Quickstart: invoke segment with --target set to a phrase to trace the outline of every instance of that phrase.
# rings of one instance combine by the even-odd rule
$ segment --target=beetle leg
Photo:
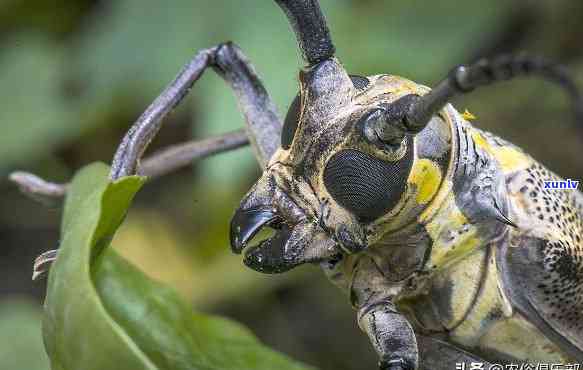
[[[416,338],[419,356],[419,370],[450,370],[461,364],[469,366],[474,363],[483,364],[485,370],[491,369],[492,364],[484,360],[473,354],[459,348],[450,343],[441,340],[436,338],[420,335],[416,332]],[[328,259],[320,264],[322,269],[331,282],[344,291],[351,291],[353,300],[356,299],[358,304],[358,299],[365,299],[368,295],[374,302],[374,294],[371,290],[367,294],[363,294],[364,289],[356,288],[359,292],[355,292],[356,285],[351,285],[351,280],[346,268],[350,269],[351,261],[347,261],[347,256],[339,254]],[[356,263],[356,267],[352,270],[357,274],[363,272],[365,262],[359,255],[360,260]],[[358,324],[369,328],[368,332],[377,332],[382,329],[382,325],[374,330],[370,319],[368,323]],[[379,280],[374,278],[382,278],[377,274],[370,279],[374,286],[378,286]],[[402,368],[400,359],[392,362],[393,368],[398,365]],[[379,325],[379,316],[375,312],[376,320],[376,325]],[[375,337],[371,337],[373,344],[376,343]],[[394,308],[389,299],[388,305]],[[383,309],[381,301],[379,309]],[[389,368],[387,363],[385,368]]]
[[[398,311],[393,301],[393,297],[401,290],[400,286],[388,281],[371,258],[366,255],[359,259],[353,271],[350,292],[352,302],[358,311],[357,316],[359,326],[367,334],[380,358],[379,369],[394,370],[413,370],[418,368],[418,351],[416,338],[412,327],[404,315]]]
[[[420,370],[451,370],[460,367],[463,363],[468,370],[472,364],[479,364],[481,369],[488,370],[496,369],[496,365],[482,359],[473,354],[459,348],[450,343],[432,337],[417,335],[420,361]]]
[[[379,368],[382,370],[412,370],[417,369],[418,359],[418,352],[416,338],[411,326],[405,317],[397,311],[393,303],[387,300],[373,303],[359,309],[358,316],[358,322],[360,327],[369,337],[375,349],[380,357]]]
[[[234,90],[238,103],[247,123],[246,128],[251,144],[260,163],[264,165],[279,146],[282,123],[277,113],[276,108],[248,60],[237,46],[229,42],[207,49],[201,50],[190,62],[186,64],[176,77],[137,120],[124,137],[114,157],[110,177],[114,180],[121,177],[135,174],[141,157],[161,127],[164,119],[182,100],[208,67],[213,68]]]

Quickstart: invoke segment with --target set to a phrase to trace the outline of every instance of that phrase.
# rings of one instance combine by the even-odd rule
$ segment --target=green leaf
[[[108,178],[108,167],[101,164],[94,164],[82,169],[74,179],[66,201],[62,227],[62,240],[57,259],[51,268],[47,292],[43,330],[45,345],[50,358],[53,370],[100,369],[140,370],[145,369],[256,369],[302,370],[307,368],[265,347],[244,327],[225,319],[194,313],[172,289],[152,280],[108,247],[113,235],[125,216],[132,199],[143,183],[143,178],[128,177],[112,183]]]

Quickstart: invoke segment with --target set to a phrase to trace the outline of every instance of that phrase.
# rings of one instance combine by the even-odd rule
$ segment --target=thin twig
[[[217,154],[239,148],[248,144],[249,140],[244,130],[239,130],[223,135],[209,138],[198,141],[190,142],[171,146],[143,160],[138,167],[138,174],[152,178],[159,177],[165,175],[190,164],[196,159],[202,159],[212,155]]]
[[[249,142],[244,130],[238,130],[233,132],[195,141],[190,141],[182,144],[178,144],[165,149],[143,160],[138,169],[138,174],[152,178],[159,177],[177,170],[182,167],[187,166],[196,160],[201,159],[217,154],[239,148],[248,144]],[[64,197],[69,183],[61,184],[49,182],[33,174],[20,171],[11,174],[9,179],[18,185],[22,192],[34,199],[43,201],[58,199]]]
[[[51,203],[52,200],[64,197],[67,190],[68,184],[61,184],[49,182],[33,174],[21,171],[10,173],[9,180],[18,185],[21,192],[33,199],[45,203]]]

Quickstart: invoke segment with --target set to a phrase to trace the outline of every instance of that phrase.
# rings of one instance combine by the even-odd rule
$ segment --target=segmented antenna
[[[310,65],[314,65],[332,57],[335,52],[335,48],[332,42],[326,22],[317,0],[275,0],[285,13],[296,35],[299,47],[303,57]]]
[[[578,121],[583,122],[583,96],[565,67],[538,56],[530,56],[523,54],[516,55],[504,55],[489,59],[483,59],[469,66],[458,66],[451,71],[447,78],[443,80],[429,93],[419,98],[410,105],[405,118],[407,127],[413,132],[420,132],[427,124],[433,115],[443,108],[452,97],[470,92],[479,87],[488,85],[522,76],[537,75],[556,83],[565,89],[574,102],[575,114]]]

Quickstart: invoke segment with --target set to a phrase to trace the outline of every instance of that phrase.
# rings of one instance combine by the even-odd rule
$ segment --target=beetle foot
[[[379,363],[379,370],[415,370],[411,365],[407,364],[407,362],[402,358],[388,358],[386,359],[382,359]]]

